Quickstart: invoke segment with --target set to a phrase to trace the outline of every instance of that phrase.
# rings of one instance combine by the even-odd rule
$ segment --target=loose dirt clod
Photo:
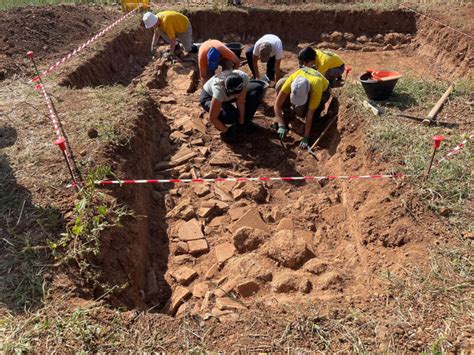
[[[249,252],[258,248],[264,241],[269,239],[269,235],[265,232],[258,229],[253,228],[249,227],[240,227],[233,235],[233,240],[235,248],[241,253]]]
[[[307,248],[306,242],[303,237],[288,230],[281,230],[274,235],[269,242],[265,244],[263,248],[265,255],[281,264],[282,266],[293,269],[299,269],[305,262],[314,257],[313,253]]]
[[[308,293],[312,290],[312,285],[310,281],[304,276],[294,272],[286,272],[275,276],[272,282],[272,288],[273,292],[278,293],[288,293],[295,292]]]

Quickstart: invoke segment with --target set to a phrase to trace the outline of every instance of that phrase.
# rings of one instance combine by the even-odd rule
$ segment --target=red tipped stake
[[[441,135],[437,135],[432,137],[434,145],[433,146],[433,152],[431,156],[430,162],[426,173],[424,178],[423,181],[426,181],[430,173],[433,163],[436,152],[440,147],[441,146],[441,142],[445,139],[445,137]]]

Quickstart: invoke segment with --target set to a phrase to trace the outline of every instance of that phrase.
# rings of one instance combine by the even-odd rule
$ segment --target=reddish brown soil
[[[127,286],[106,298],[110,304],[124,306],[132,310],[121,315],[122,321],[136,332],[130,347],[158,326],[167,337],[162,344],[164,350],[182,350],[179,334],[185,326],[209,334],[210,349],[266,351],[293,348],[352,351],[343,338],[329,347],[312,339],[287,339],[294,329],[286,329],[284,320],[290,307],[317,308],[319,316],[311,320],[324,326],[349,309],[357,309],[367,313],[396,335],[390,339],[386,332],[367,327],[361,334],[369,351],[385,350],[381,344],[391,340],[403,351],[421,351],[432,334],[422,326],[441,323],[443,316],[431,312],[413,338],[413,330],[396,323],[396,308],[392,299],[385,292],[387,284],[378,276],[388,268],[405,276],[414,270],[413,266],[423,267],[428,260],[427,249],[434,241],[445,243],[445,225],[421,203],[411,199],[412,192],[407,182],[383,181],[336,181],[317,183],[278,183],[140,186],[116,188],[109,191],[111,196],[134,210],[137,217],[124,220],[125,228],[115,228],[105,233],[100,255],[93,259],[94,266],[101,271],[103,282]],[[322,141],[316,159],[297,148],[299,136],[293,132],[283,148],[270,127],[274,89],[268,89],[263,109],[256,114],[257,129],[235,145],[225,145],[206,117],[199,118],[196,64],[188,62],[170,64],[159,60],[150,62],[145,49],[149,36],[136,29],[110,39],[102,49],[85,55],[62,76],[62,84],[78,88],[119,83],[128,83],[131,97],[147,88],[143,99],[133,102],[133,108],[123,114],[123,129],[134,134],[122,146],[94,152],[94,160],[110,163],[120,178],[162,178],[326,175],[380,173],[389,171],[395,167],[367,149],[365,137],[366,122],[342,88],[334,90],[336,98],[326,117],[316,124],[313,134],[316,138],[330,118],[337,117],[337,122]],[[324,25],[300,38],[302,34],[287,27],[285,14],[278,14],[276,24],[268,10],[260,13],[261,23],[251,23],[246,14],[240,23],[238,13],[223,13],[214,23],[215,13],[201,11],[193,15],[196,35],[205,38],[215,33],[241,38],[238,30],[247,24],[249,37],[276,27],[289,36],[288,41],[319,41]],[[330,13],[331,29],[375,38],[376,34],[403,33],[401,46],[414,34],[416,24],[413,17],[394,12],[373,22],[364,21],[363,14]],[[374,53],[347,52],[348,57],[356,72],[368,66],[414,67],[429,75],[428,63],[421,63],[410,48],[383,52],[379,46]],[[68,293],[73,306],[93,297],[73,268],[69,275],[55,278],[49,301]],[[284,54],[283,69],[288,72],[296,68],[295,47]],[[77,100],[72,89],[63,99],[62,107],[87,105]],[[314,13],[302,18],[301,12],[291,12],[290,17],[311,23]],[[75,142],[87,157],[90,144],[76,138]],[[168,168],[162,162],[173,162],[190,152],[193,156]],[[196,239],[203,246],[201,252],[190,251]],[[453,57],[449,57],[451,71],[460,74]],[[103,319],[112,319],[111,311],[104,307]],[[459,37],[450,37],[449,47],[457,45]],[[156,313],[134,313],[152,307]],[[193,242],[185,239],[192,234],[198,235]],[[275,334],[282,334],[280,342],[274,340]],[[409,209],[401,201],[411,201]],[[230,25],[229,34],[222,31]],[[248,219],[239,219],[250,212]],[[396,334],[394,327],[403,329]]]
[[[18,73],[31,66],[29,62],[25,60],[26,53],[30,50],[34,52],[39,61],[51,61],[64,55],[89,38],[117,17],[121,13],[111,7],[59,5],[61,6],[22,7],[7,11],[0,11],[1,18],[0,29],[1,36],[0,45],[0,81],[14,73]]]

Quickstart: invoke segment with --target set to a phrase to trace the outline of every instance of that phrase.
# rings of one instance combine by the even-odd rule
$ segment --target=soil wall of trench
[[[422,17],[418,17],[416,24],[416,37],[412,44],[413,48],[421,54],[430,58],[434,64],[433,70],[446,74],[454,75],[456,77],[460,77],[468,73],[471,73],[474,68],[474,41],[466,36],[456,32],[449,28],[440,25]]]
[[[168,258],[168,240],[163,206],[165,201],[158,201],[152,185],[137,185],[124,188],[114,188],[108,192],[120,205],[127,206],[133,213],[133,217],[127,217],[121,222],[123,226],[110,228],[104,232],[101,245],[101,252],[93,262],[100,269],[102,282],[109,285],[118,285],[121,289],[113,293],[109,300],[115,306],[126,306],[130,308],[140,308],[149,303],[163,307],[171,294],[170,288],[164,279]],[[125,122],[122,128],[131,139],[122,146],[110,146],[107,150],[106,154],[114,171],[120,176],[130,176],[153,177],[155,163],[164,159],[171,149],[162,149],[159,142],[162,133],[168,130],[157,105],[146,93],[132,109],[124,113]],[[131,88],[132,96],[135,88]],[[107,189],[102,190],[107,193]]]
[[[405,33],[416,33],[416,19],[413,14],[397,10],[384,12],[372,10],[364,11],[311,10],[299,10],[249,9],[245,11],[222,11],[217,14],[208,10],[197,10],[188,14],[192,24],[195,39],[202,40],[213,38],[221,39],[226,35],[239,35],[244,41],[253,40],[267,33],[272,33],[280,37],[284,41],[294,45],[299,42],[320,41],[321,34],[335,31],[352,33],[356,36],[365,35],[369,36],[391,32]]]

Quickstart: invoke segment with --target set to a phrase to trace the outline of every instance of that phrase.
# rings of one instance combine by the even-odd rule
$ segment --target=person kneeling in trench
[[[252,119],[259,105],[262,101],[267,84],[259,80],[249,80],[248,75],[238,69],[231,71],[226,71],[214,76],[207,81],[203,87],[200,97],[200,104],[205,111],[209,112],[209,120],[221,133],[221,138],[228,143],[235,142],[239,133],[252,127]]]
[[[277,97],[274,105],[274,109],[278,126],[277,132],[281,140],[286,136],[288,129],[283,117],[283,111],[293,119],[295,115],[299,117],[305,118],[304,136],[300,143],[300,148],[304,149],[308,147],[313,119],[318,117],[323,109],[325,103],[329,98],[330,92],[328,80],[315,69],[303,66],[287,78],[280,79],[275,88],[277,93]]]

